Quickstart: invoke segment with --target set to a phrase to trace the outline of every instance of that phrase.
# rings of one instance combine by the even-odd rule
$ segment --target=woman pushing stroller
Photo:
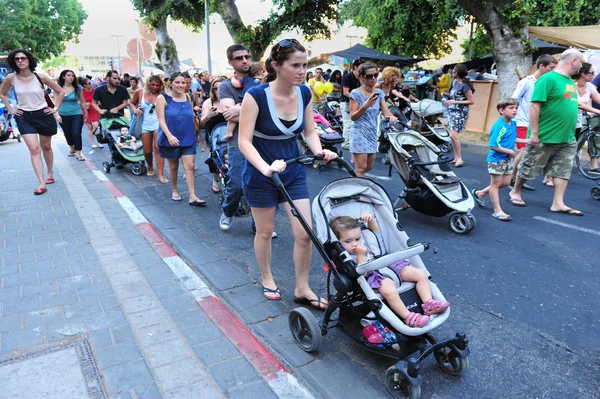
[[[398,277],[402,281],[415,282],[417,292],[423,303],[422,307],[424,315],[409,311],[401,299],[394,281],[390,278],[385,276],[378,271],[370,271],[365,274],[366,281],[372,289],[382,295],[390,307],[398,316],[402,318],[407,326],[415,328],[420,328],[426,325],[430,319],[430,315],[441,313],[450,306],[449,302],[433,299],[429,281],[424,271],[413,266],[407,260],[403,260],[388,266]],[[372,260],[373,256],[362,239],[362,222],[367,223],[367,229],[374,233],[378,233],[379,227],[372,214],[363,213],[359,219],[348,216],[340,216],[332,219],[329,225],[341,244],[351,257],[359,265]]]

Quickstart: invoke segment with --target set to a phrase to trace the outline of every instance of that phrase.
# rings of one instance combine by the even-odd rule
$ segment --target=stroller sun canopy
[[[424,99],[418,102],[410,104],[412,110],[417,116],[422,117],[426,117],[435,115],[439,115],[443,114],[444,108],[443,103],[429,99]]]

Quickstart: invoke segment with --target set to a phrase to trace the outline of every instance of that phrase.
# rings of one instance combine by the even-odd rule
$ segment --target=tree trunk
[[[477,23],[485,25],[488,30],[491,34],[493,39],[493,53],[498,72],[499,98],[510,97],[519,79],[516,69],[518,67],[523,71],[528,71],[531,66],[531,54],[525,51],[525,47],[522,41],[529,38],[528,30],[525,17],[522,19],[523,23],[520,27],[511,26],[508,20],[497,11],[503,8],[508,4],[506,0],[494,0],[483,2],[475,0],[458,0],[458,4],[474,17]],[[520,35],[516,36],[514,31],[520,31]]]
[[[174,42],[168,33],[166,19],[159,19],[153,27],[156,34],[157,41],[156,52],[158,57],[167,76],[180,71],[180,64],[176,47]]]
[[[267,32],[268,40],[261,40],[261,36],[265,36],[260,34],[263,30],[261,26],[253,27],[246,27],[242,20],[234,0],[219,0],[219,13],[233,40],[237,44],[245,45],[249,50],[253,61],[260,61],[269,43],[272,36],[276,36],[279,32]]]

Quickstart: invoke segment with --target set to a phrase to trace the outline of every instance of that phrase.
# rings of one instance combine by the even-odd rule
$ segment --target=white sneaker
[[[230,229],[232,221],[232,217],[228,217],[224,214],[222,214],[220,218],[220,222],[219,223],[221,230],[226,231],[227,231]]]

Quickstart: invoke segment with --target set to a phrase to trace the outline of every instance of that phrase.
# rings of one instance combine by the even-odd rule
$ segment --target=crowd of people
[[[178,186],[179,164],[184,165],[189,206],[203,206],[207,203],[196,195],[194,170],[197,147],[202,151],[209,145],[212,130],[218,125],[227,123],[228,180],[224,190],[219,226],[224,231],[229,230],[244,195],[251,209],[255,234],[254,245],[264,296],[271,301],[281,299],[281,293],[271,272],[271,241],[274,236],[275,211],[280,204],[288,215],[295,242],[293,258],[296,272],[294,301],[324,310],[328,302],[314,293],[308,283],[311,241],[270,177],[277,173],[303,217],[310,223],[311,218],[307,176],[302,164],[286,165],[285,160],[300,156],[296,138],[301,132],[313,154],[323,154],[325,162],[333,160],[338,154],[323,149],[315,128],[313,110],[327,98],[314,87],[319,82],[329,81],[334,86],[330,96],[342,103],[344,147],[350,149],[357,175],[363,177],[373,166],[377,150],[377,118],[380,113],[393,123],[397,120],[390,107],[408,110],[410,102],[417,101],[403,85],[403,72],[395,67],[386,67],[380,72],[376,65],[357,60],[353,61],[350,72],[316,70],[314,76],[306,75],[307,53],[303,45],[294,39],[285,39],[273,46],[264,64],[252,62],[248,49],[239,43],[229,47],[226,56],[234,72],[232,77],[217,76],[211,79],[205,74],[176,73],[166,78],[151,76],[144,83],[139,78],[109,70],[103,82],[94,82],[88,77],[78,78],[72,70],[63,70],[56,81],[45,75],[36,73],[37,59],[29,52],[20,48],[11,52],[6,60],[15,73],[7,76],[0,89],[0,97],[15,118],[31,156],[31,160],[39,185],[33,194],[42,195],[54,181],[51,139],[60,124],[70,149],[69,156],[83,161],[81,134],[85,124],[93,149],[102,147],[93,134],[104,119],[123,117],[126,109],[130,109],[132,120],[128,132],[141,141],[149,175],[171,185],[171,201],[182,201]],[[599,101],[600,96],[591,81],[594,73],[590,65],[582,62],[582,53],[567,49],[558,62],[550,55],[538,58],[536,73],[520,82],[512,98],[501,100],[497,106],[501,117],[491,130],[488,165],[491,181],[487,188],[471,192],[478,205],[485,208],[484,197],[489,194],[494,208],[493,216],[501,221],[511,220],[499,204],[499,189],[512,183],[511,204],[525,206],[520,194],[527,181],[543,172],[554,184],[554,197],[550,211],[583,216],[580,211],[567,207],[563,201],[575,153],[575,137],[583,111],[600,113],[588,104],[590,100]],[[458,64],[451,71],[445,66],[437,84],[447,109],[457,168],[463,165],[458,134],[464,129],[474,92],[465,65]],[[212,191],[220,192],[218,170],[210,169],[213,174]],[[6,96],[12,87],[19,102],[11,105]],[[168,177],[164,173],[165,158],[168,164]],[[408,317],[406,309],[398,306],[403,316]],[[408,324],[426,323],[425,318]],[[51,99],[47,94],[46,87],[54,93]],[[434,304],[445,309],[449,304]],[[47,166],[45,176],[42,155]]]

